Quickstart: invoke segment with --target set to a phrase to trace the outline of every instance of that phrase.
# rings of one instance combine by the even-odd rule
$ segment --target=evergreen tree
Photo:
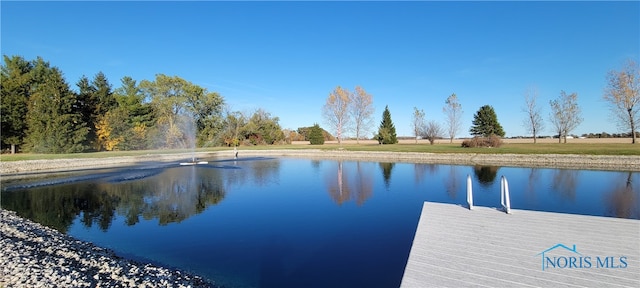
[[[324,141],[323,131],[321,127],[316,122],[310,129],[309,136],[309,140],[311,145],[323,145],[325,140]]]
[[[144,103],[142,91],[131,77],[126,76],[121,79],[122,83],[121,87],[114,90],[113,95],[116,104],[110,104],[111,108],[103,114],[96,117],[95,123],[97,146],[109,151],[114,150],[133,150],[146,149],[151,147],[153,140],[149,140],[153,130],[155,128],[153,110],[149,103]]]
[[[79,105],[80,110],[82,115],[82,121],[87,125],[88,131],[87,137],[85,145],[88,147],[91,147],[97,150],[97,137],[96,130],[97,118],[94,114],[96,104],[93,97],[95,92],[88,78],[84,74],[76,84],[78,90],[77,97]]]
[[[81,111],[83,120],[86,124],[88,129],[87,139],[85,145],[95,151],[99,151],[105,148],[103,144],[98,140],[99,136],[97,130],[99,129],[100,121],[105,121],[103,119],[108,111],[117,108],[117,102],[110,85],[105,75],[100,71],[91,82],[84,74],[76,84],[78,88],[78,95],[79,107]]]
[[[101,72],[98,72],[91,83],[93,93],[92,97],[95,104],[94,115],[98,116],[103,115],[108,111],[117,107],[117,102],[113,94],[112,88],[105,75]]]
[[[93,149],[99,151],[106,148],[103,142],[99,141],[97,133],[98,127],[100,125],[100,121],[104,121],[107,113],[117,108],[117,102],[115,97],[113,94],[112,89],[105,75],[100,71],[91,82],[89,89],[90,96],[89,97],[89,106],[88,104],[90,122],[87,122],[89,130],[88,141]],[[121,126],[124,125],[120,119],[116,125]]]
[[[504,137],[505,133],[502,127],[498,121],[497,116],[492,106],[488,105],[484,105],[477,111],[472,122],[472,126],[470,130],[471,135],[478,136],[488,137],[494,135]]]
[[[387,105],[383,111],[382,120],[376,137],[380,144],[394,144],[398,143],[395,127],[391,119],[390,112]]]
[[[49,62],[45,61],[42,57],[37,57],[37,59],[32,62],[32,68],[31,75],[32,81],[31,90],[32,92],[38,88],[38,86],[43,85],[47,80],[52,69]]]
[[[119,107],[125,108],[129,116],[129,120],[134,124],[143,124],[148,127],[153,126],[155,120],[152,107],[149,103],[145,103],[142,91],[133,79],[128,76],[126,76],[121,79],[122,83],[121,87],[115,90],[114,95],[118,104],[116,105]]]
[[[45,81],[37,83],[36,87],[29,100],[26,119],[28,128],[25,141],[28,150],[37,153],[68,153],[81,152],[86,149],[85,143],[88,129],[82,119],[82,114],[79,108],[80,104],[75,93],[71,91],[58,68],[39,67],[36,63],[36,68]]]
[[[10,146],[12,153],[16,151],[16,146],[21,145],[25,137],[26,125],[25,116],[27,112],[27,101],[29,97],[32,80],[32,64],[19,56],[15,56],[9,57],[4,54],[4,64],[1,69],[0,84],[0,114],[1,130],[0,137],[2,144],[2,148]]]

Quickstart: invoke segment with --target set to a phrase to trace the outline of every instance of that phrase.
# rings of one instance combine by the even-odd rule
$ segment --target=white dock
[[[640,287],[640,220],[541,212],[512,209],[510,215],[492,208],[474,206],[473,211],[458,205],[425,202],[400,287],[620,287]]]

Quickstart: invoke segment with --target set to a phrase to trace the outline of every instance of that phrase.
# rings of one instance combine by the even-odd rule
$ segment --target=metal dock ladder
[[[502,210],[509,215],[511,213],[510,202],[510,194],[507,180],[505,176],[501,176],[501,195],[500,193]],[[473,197],[472,180],[470,175],[467,175],[467,202],[469,210],[473,210]]]

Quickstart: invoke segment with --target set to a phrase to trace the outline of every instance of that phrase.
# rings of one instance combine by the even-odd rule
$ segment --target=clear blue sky
[[[1,1],[1,53],[8,55],[20,55],[30,60],[40,56],[62,70],[72,89],[83,74],[91,78],[102,70],[114,87],[119,87],[122,76],[130,76],[136,80],[152,80],[157,73],[178,76],[222,95],[233,110],[246,111],[262,108],[279,118],[282,128],[296,128],[323,122],[321,110],[329,93],[338,85],[352,90],[358,84],[374,97],[376,130],[384,107],[388,104],[398,135],[411,136],[410,121],[414,106],[425,110],[427,120],[445,121],[442,109],[446,98],[453,93],[458,94],[464,113],[460,136],[467,136],[473,115],[483,104],[492,105],[508,136],[527,135],[522,123],[523,93],[529,87],[537,87],[544,118],[548,120],[549,100],[557,98],[561,90],[578,93],[584,121],[573,133],[603,132],[619,132],[602,100],[606,71],[620,68],[628,57],[638,60],[640,51],[640,2],[265,2],[13,2]],[[554,134],[547,123],[544,135]]]

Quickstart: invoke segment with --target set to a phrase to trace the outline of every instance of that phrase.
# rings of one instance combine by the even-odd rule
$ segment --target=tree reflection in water
[[[278,174],[280,169],[280,161],[275,160],[273,161],[251,161],[249,169],[243,170],[253,174],[244,179],[253,179],[254,183],[259,186],[265,186],[273,182],[273,181],[278,182],[279,180]]]
[[[316,159],[311,159],[313,160],[309,160],[311,161],[311,165],[314,169],[315,171],[319,171],[321,166],[321,161]]]
[[[462,177],[461,173],[458,172],[458,166],[451,165],[449,170],[449,174],[445,184],[445,188],[448,195],[449,195],[450,199],[454,200],[456,199],[459,188],[462,181]]]
[[[494,166],[481,166],[478,165],[474,166],[474,173],[480,184],[481,185],[486,187],[490,187],[493,183],[494,182],[500,167]]]
[[[265,159],[214,161],[210,165],[178,167],[173,166],[131,181],[109,182],[113,179],[128,179],[134,174],[119,169],[114,173],[128,177],[111,178],[114,174],[64,184],[2,191],[2,207],[17,211],[23,216],[86,240],[112,247],[118,252],[143,257],[185,269],[192,269],[215,280],[220,275],[227,287],[236,281],[253,285],[301,287],[317,286],[328,287],[398,287],[423,203],[429,201],[458,205],[464,202],[465,181],[468,173],[493,184],[487,193],[476,193],[474,201],[480,206],[495,207],[499,202],[498,167],[455,166],[441,167],[408,163],[389,163],[325,160],[312,162],[284,157],[280,159]],[[554,169],[506,168],[502,172],[511,178],[513,207],[518,209],[588,215],[638,218],[640,173],[591,171],[561,171]],[[556,190],[567,188],[572,183],[577,183],[575,201],[565,201]],[[394,176],[392,193],[383,191]],[[426,186],[433,189],[427,193],[420,193]],[[179,225],[155,226],[180,221]],[[524,196],[531,193],[535,202]],[[124,222],[135,227],[120,227]],[[212,207],[224,199],[224,205]],[[200,212],[189,221],[181,221]],[[374,189],[381,194],[374,197]],[[100,231],[109,227],[107,234]]]
[[[425,177],[428,173],[431,177],[432,176],[436,175],[441,165],[433,164],[427,164],[417,163],[415,164],[414,165],[414,171],[415,183],[423,183],[425,179]]]
[[[58,185],[11,189],[2,192],[2,208],[15,211],[21,216],[64,232],[76,221],[87,227],[97,227],[106,231],[115,219],[121,216],[127,225],[134,225],[144,220],[157,219],[161,225],[182,221],[193,215],[198,214],[223,200],[229,187],[247,184],[259,187],[275,184],[289,176],[280,174],[280,165],[286,165],[281,159],[255,159],[222,162],[200,166],[174,167],[155,170],[149,169],[139,171],[130,169],[113,172],[98,171],[95,177],[82,177],[74,183],[64,184],[65,177],[44,180],[40,179],[38,183],[49,181]],[[572,204],[580,205],[575,198],[597,196],[602,203],[596,212],[591,212],[586,208],[577,208],[571,213],[588,213],[626,218],[640,218],[640,196],[639,173],[618,172],[613,182],[605,190],[585,191],[586,196],[576,195],[579,183],[592,179],[579,179],[580,170],[527,168],[519,170],[528,181],[520,186],[528,199],[523,205],[529,209],[546,209],[564,211],[568,209],[554,204],[559,199],[569,199]],[[395,163],[358,162],[354,161],[312,161],[310,171],[325,173],[326,192],[338,206],[351,201],[361,207],[373,196],[374,186],[381,179],[388,190]],[[438,186],[434,182],[444,181],[445,197],[456,201],[459,193],[464,190],[464,171],[470,167],[450,165],[448,171],[442,171],[438,165],[412,164],[415,180],[396,184],[400,187],[417,184]],[[473,170],[481,185],[491,185],[497,177],[499,167],[475,166]],[[426,194],[426,200],[449,201],[435,198],[436,194]],[[381,168],[382,176],[377,170]],[[514,180],[514,188],[518,185]]]
[[[604,195],[604,199],[607,204],[607,215],[621,218],[640,219],[640,189],[637,183],[640,179],[635,179],[636,185],[634,185],[633,172],[629,172],[624,179],[614,179],[613,188],[610,192]]]
[[[241,185],[248,181],[252,181],[252,183],[258,186],[266,186],[272,183],[276,183],[279,181],[280,165],[280,161],[272,158],[254,157],[256,158],[242,158],[242,160],[237,161],[233,161],[235,168],[232,173],[227,173],[222,179],[227,186],[232,185]]]
[[[569,200],[573,202],[575,200],[576,192],[576,187],[578,183],[578,176],[579,170],[557,169],[554,172],[552,179],[552,190],[559,194],[563,198]]]
[[[84,185],[70,184],[72,185],[45,186],[22,191],[20,190],[2,193],[2,208],[14,211],[23,218],[27,218],[65,233],[78,216],[82,215],[81,221],[85,226],[90,227],[96,224],[103,230],[108,230],[114,217],[114,210],[121,200],[118,195],[110,194],[101,184],[90,184]]]
[[[371,174],[366,172],[361,162],[356,162],[356,171],[354,185],[354,190],[356,194],[356,204],[359,206],[363,205],[367,199],[369,199],[373,194],[373,182]]]
[[[48,186],[2,193],[2,208],[15,211],[22,217],[27,218],[65,233],[79,215],[81,221],[87,228],[97,224],[102,230],[108,230],[117,213],[125,217],[127,225],[133,225],[139,222],[141,217],[147,220],[158,219],[161,225],[181,221],[192,215],[203,212],[208,206],[218,204],[226,196],[220,169],[214,169],[192,166],[166,169],[157,175],[138,180],[113,183],[104,181],[82,182],[73,184]]]
[[[138,214],[126,213],[132,217],[140,214],[145,220],[158,219],[160,224],[163,225],[174,222],[179,222],[195,214],[201,213],[207,207],[218,203],[225,197],[225,191],[221,175],[219,169],[211,169],[191,166],[172,169],[168,169],[157,178],[145,179],[142,184],[145,190],[140,190],[139,192],[143,202],[136,201],[140,206],[134,208]],[[139,220],[128,217],[127,223],[134,223]]]
[[[344,202],[348,201],[351,197],[348,183],[348,179],[344,176],[343,165],[343,161],[337,161],[337,168],[335,174],[329,173],[327,177],[327,186],[328,192],[330,196],[338,205],[342,205]]]
[[[325,179],[326,179],[327,191],[330,196],[336,204],[341,205],[349,201],[354,200],[358,206],[363,205],[373,194],[373,182],[371,174],[369,171],[365,171],[365,165],[360,162],[355,162],[355,171],[351,175],[344,167],[343,161],[337,161],[336,171],[328,170],[332,172],[327,173]],[[354,177],[349,177],[350,175]]]
[[[392,170],[394,167],[395,163],[381,163],[383,162],[379,163],[380,167],[382,170],[384,180],[386,189],[388,190],[389,189],[392,171]]]
[[[541,183],[541,172],[540,174],[541,169],[537,168],[530,168],[528,179],[527,189],[526,196],[528,201],[534,201],[536,197],[536,193],[537,187]]]

